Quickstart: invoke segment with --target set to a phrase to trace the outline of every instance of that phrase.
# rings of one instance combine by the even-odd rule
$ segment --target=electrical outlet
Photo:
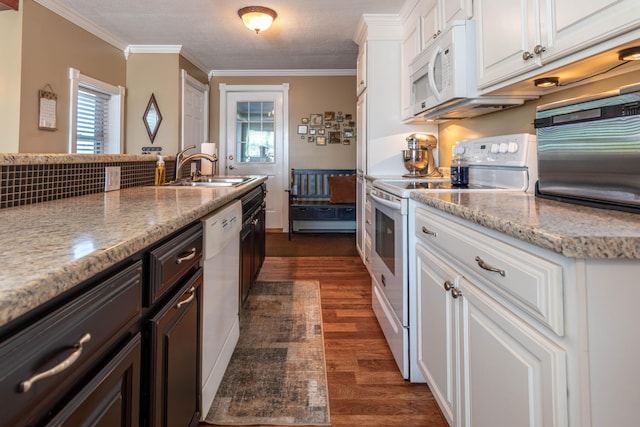
[[[120,190],[121,180],[121,167],[117,166],[111,167],[105,167],[105,192],[116,190]]]

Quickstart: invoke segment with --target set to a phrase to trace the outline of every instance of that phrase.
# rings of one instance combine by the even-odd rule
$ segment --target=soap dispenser
[[[161,186],[165,184],[166,174],[165,168],[164,157],[159,155],[155,170],[155,185],[157,186]]]

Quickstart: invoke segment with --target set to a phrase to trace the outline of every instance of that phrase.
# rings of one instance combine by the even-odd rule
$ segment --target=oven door
[[[395,314],[404,327],[408,327],[408,317],[407,312],[408,302],[406,285],[408,285],[407,277],[407,200],[376,190],[370,194],[372,202],[373,235],[372,240],[372,274]]]
[[[373,225],[371,264],[372,284],[372,307],[381,328],[403,378],[409,379],[409,347],[407,266],[405,260],[406,249],[407,211],[407,200],[398,198],[374,188],[371,193]]]

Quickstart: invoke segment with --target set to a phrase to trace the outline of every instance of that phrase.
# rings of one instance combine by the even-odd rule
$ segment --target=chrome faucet
[[[185,156],[185,152],[196,147],[196,145],[192,145],[187,147],[181,151],[176,154],[175,178],[176,182],[180,177],[180,171],[185,164],[197,159],[203,159],[208,160],[212,162],[217,162],[218,160],[217,156],[204,153],[196,153],[189,155]]]

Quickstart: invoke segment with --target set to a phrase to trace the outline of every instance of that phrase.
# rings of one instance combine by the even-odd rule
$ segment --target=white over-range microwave
[[[411,64],[411,80],[412,114],[417,115],[455,98],[465,98],[470,96],[469,80],[476,80],[468,73],[475,73],[474,21],[456,21],[448,30],[441,34],[431,46],[420,53]]]
[[[426,119],[445,121],[445,120],[469,118],[523,104],[526,99],[538,98],[534,96],[479,96],[477,90],[476,67],[476,42],[475,23],[472,19],[463,21],[456,21],[446,30],[426,49],[417,56],[410,65],[411,111],[414,116],[422,116]]]

